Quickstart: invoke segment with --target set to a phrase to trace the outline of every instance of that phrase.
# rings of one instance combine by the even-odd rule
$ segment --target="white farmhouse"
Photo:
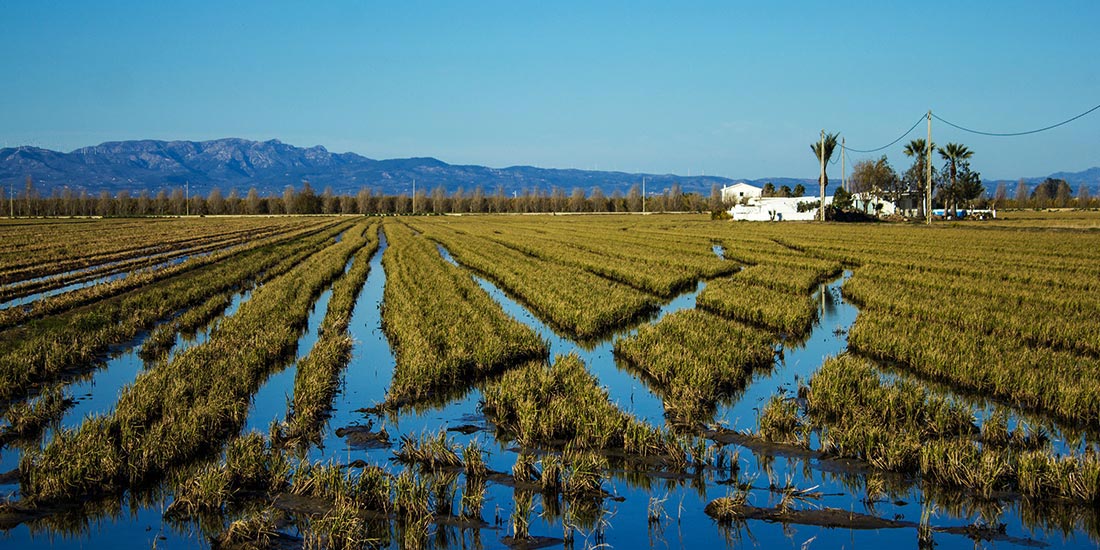
[[[761,188],[743,182],[739,182],[728,186],[724,186],[721,190],[722,201],[728,204],[740,203],[744,198],[759,198],[762,192]]]
[[[816,219],[818,212],[817,208],[806,209],[799,213],[799,203],[812,204],[820,201],[820,197],[805,196],[803,197],[770,197],[764,198],[758,197],[749,199],[746,204],[739,204],[731,208],[729,212],[733,220],[754,221],[810,221]],[[831,204],[833,197],[828,195],[825,199],[825,205]]]

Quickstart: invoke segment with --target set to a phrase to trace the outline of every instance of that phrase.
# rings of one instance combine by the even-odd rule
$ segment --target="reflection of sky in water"
[[[797,390],[799,380],[805,384],[827,357],[837,355],[847,348],[847,330],[855,320],[858,309],[839,298],[839,288],[850,273],[846,273],[840,280],[820,287],[813,297],[818,305],[818,319],[812,331],[803,341],[783,346],[783,359],[778,361],[773,369],[755,373],[752,380],[736,402],[720,404],[716,418],[719,423],[733,430],[755,429],[758,409],[762,409],[772,395],[781,389],[792,397]]]
[[[327,311],[332,292],[331,288],[324,291],[314,303],[307,319],[307,326],[298,341],[295,358],[288,366],[270,374],[253,397],[242,433],[257,431],[267,436],[272,420],[281,421],[285,419],[288,401],[293,395],[294,382],[297,370],[296,366],[312,349],[318,340],[320,327]]]

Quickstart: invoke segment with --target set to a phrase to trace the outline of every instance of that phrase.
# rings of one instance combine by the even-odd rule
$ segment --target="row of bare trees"
[[[1009,196],[1007,185],[1000,182],[993,194],[992,201],[996,204],[1008,207],[1023,208],[1100,208],[1100,198],[1091,194],[1087,185],[1083,183],[1079,185],[1075,193],[1066,180],[1051,178],[1047,178],[1033,189],[1022,179],[1018,181],[1013,194]]]
[[[242,197],[235,188],[225,194],[218,188],[211,189],[205,196],[188,193],[184,187],[160,190],[154,194],[146,190],[90,193],[85,190],[75,191],[65,188],[44,197],[38,193],[29,177],[21,193],[11,193],[6,214],[17,216],[117,216],[200,215],[337,214],[482,213],[583,212],[625,212],[716,211],[726,208],[717,185],[713,185],[709,197],[683,192],[677,183],[657,194],[651,193],[643,199],[640,187],[635,185],[625,194],[617,191],[608,196],[597,186],[588,191],[575,187],[569,195],[560,187],[549,190],[530,189],[509,194],[501,187],[489,195],[479,186],[468,192],[460,188],[449,194],[441,185],[428,192],[420,190],[415,197],[404,194],[386,194],[363,187],[355,194],[336,194],[329,186],[318,195],[307,181],[298,189],[289,185],[277,196],[263,196],[253,187]]]

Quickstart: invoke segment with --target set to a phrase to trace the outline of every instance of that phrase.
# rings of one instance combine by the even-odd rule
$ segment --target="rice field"
[[[856,547],[918,542],[918,547],[1095,547],[1100,541],[1100,239],[1095,218],[1006,220],[936,225],[731,223],[694,215],[316,217],[0,222],[0,492],[0,547],[219,547],[391,548],[618,547]]]

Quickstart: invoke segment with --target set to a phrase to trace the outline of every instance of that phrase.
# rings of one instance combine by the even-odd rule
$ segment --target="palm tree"
[[[926,140],[923,138],[918,138],[910,141],[905,147],[903,151],[906,156],[915,157],[917,162],[923,163],[927,154]],[[931,147],[935,148],[934,142]]]
[[[824,141],[824,161],[826,168],[837,144],[837,140],[839,133],[825,134]],[[811,144],[811,149],[820,163],[822,160],[822,155],[820,150],[822,145],[820,141],[816,141]],[[819,183],[822,185],[822,195],[824,191],[828,184],[827,172]]]
[[[945,147],[937,149],[939,154],[947,163],[949,182],[949,187],[945,188],[944,205],[945,211],[947,207],[947,199],[953,199],[958,194],[957,181],[957,168],[960,161],[966,160],[972,157],[973,153],[969,148],[964,145],[955,143],[948,143]],[[956,207],[953,203],[952,208],[953,213],[958,212]]]
[[[925,176],[927,168],[926,165],[927,157],[929,150],[925,138],[912,139],[904,148],[903,151],[906,156],[915,157],[914,164],[916,171],[914,183],[916,183],[911,190],[916,190],[921,199],[918,210],[920,217],[924,216],[925,203],[927,199],[925,197],[925,186],[915,182],[921,181]],[[930,147],[935,148],[934,142]]]

